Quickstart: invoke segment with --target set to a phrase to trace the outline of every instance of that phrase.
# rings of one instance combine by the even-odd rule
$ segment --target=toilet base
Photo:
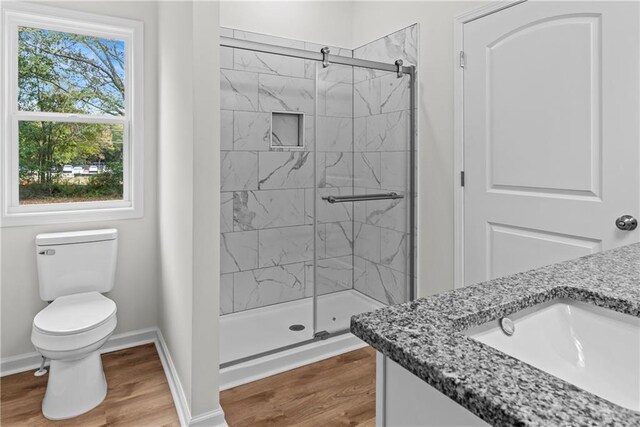
[[[94,351],[84,358],[73,360],[51,360],[47,387],[42,406],[43,415],[48,419],[55,420],[68,419],[85,413],[96,407],[106,398],[107,386],[99,351]]]

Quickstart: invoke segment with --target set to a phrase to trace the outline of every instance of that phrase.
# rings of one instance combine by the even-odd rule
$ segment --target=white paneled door
[[[528,1],[464,24],[464,161],[465,177],[464,200],[464,283],[471,284],[639,241],[640,229],[622,231],[617,226],[616,219],[624,215],[640,216],[640,173],[639,99],[640,11],[638,2],[562,2]]]

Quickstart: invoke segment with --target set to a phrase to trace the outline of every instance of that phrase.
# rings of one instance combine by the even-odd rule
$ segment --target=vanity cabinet
[[[376,427],[423,427],[468,426],[490,426],[477,416],[381,353],[377,351],[376,356]]]

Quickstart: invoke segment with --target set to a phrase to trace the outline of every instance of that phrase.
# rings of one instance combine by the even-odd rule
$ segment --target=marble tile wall
[[[410,101],[410,80],[408,76],[399,79],[394,73],[354,68],[353,97],[354,125],[354,187],[364,194],[395,192],[408,196],[409,181]],[[391,304],[402,302],[408,297],[409,209],[409,200],[405,198],[354,204],[354,288],[384,303]],[[413,25],[354,50],[354,57],[392,63],[401,58],[405,65],[417,65],[418,51],[418,25]]]
[[[314,284],[313,264],[314,246],[313,232],[315,187],[314,158],[316,105],[318,110],[319,138],[317,174],[318,185],[334,193],[350,194],[352,182],[352,91],[353,75],[351,67],[332,66],[324,71],[316,92],[316,62],[229,48],[221,48],[221,232],[221,313],[226,314],[311,296]],[[322,294],[353,288],[353,227],[351,213],[340,207],[333,212],[327,209],[321,215],[322,221],[318,227],[318,292]],[[295,111],[304,113],[305,139],[303,148],[271,147],[271,111]],[[319,51],[323,46],[305,42],[222,28],[223,36],[310,50]],[[353,51],[331,47],[332,53],[351,56]]]

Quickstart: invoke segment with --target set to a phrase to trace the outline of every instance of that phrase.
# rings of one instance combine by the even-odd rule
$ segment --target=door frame
[[[454,168],[453,172],[454,192],[454,288],[464,288],[464,188],[461,184],[461,175],[464,170],[464,70],[461,64],[461,53],[464,49],[464,25],[470,22],[525,2],[528,0],[506,0],[491,2],[484,6],[477,8],[455,17],[453,24],[454,37],[453,50],[454,78]]]

